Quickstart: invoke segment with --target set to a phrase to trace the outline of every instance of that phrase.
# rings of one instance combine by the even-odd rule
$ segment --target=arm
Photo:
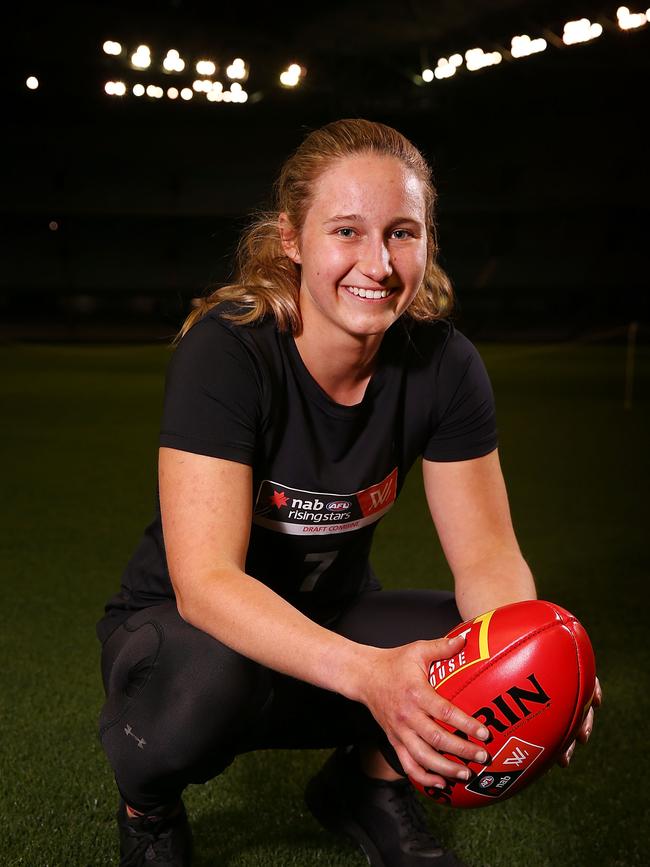
[[[424,785],[445,784],[442,775],[459,776],[459,765],[446,759],[436,750],[474,759],[477,747],[436,725],[435,718],[482,740],[489,736],[479,723],[442,698],[427,683],[428,666],[432,660],[447,658],[462,649],[462,640],[418,641],[403,647],[384,649],[359,644],[314,623],[269,588],[244,572],[252,512],[252,470],[244,464],[163,447],[159,459],[160,500],[166,556],[179,611],[184,619],[240,653],[268,667],[364,703],[388,735],[406,771]]]
[[[496,449],[487,455],[471,460],[447,462],[423,461],[423,478],[428,505],[447,560],[454,576],[457,606],[464,620],[470,619],[484,612],[512,602],[536,598],[535,584],[530,570],[521,553],[513,529],[505,485]]]
[[[484,612],[509,603],[537,598],[532,575],[520,551],[513,529],[505,486],[496,449],[486,456],[471,460],[444,463],[423,460],[423,476],[428,505],[445,554],[455,579],[457,605],[464,620],[468,620]],[[592,706],[577,736],[577,742],[586,743],[593,727],[594,715]],[[561,767],[568,767],[576,745],[575,740],[559,759]],[[593,706],[598,707],[602,701],[602,691],[597,678]]]
[[[162,447],[159,456],[159,483],[163,531],[168,564],[180,614],[185,620],[244,655],[274,669],[330,690],[336,689],[349,697],[356,697],[360,688],[355,679],[363,667],[363,647],[314,623],[269,588],[244,572],[252,512],[252,471],[248,465]]]

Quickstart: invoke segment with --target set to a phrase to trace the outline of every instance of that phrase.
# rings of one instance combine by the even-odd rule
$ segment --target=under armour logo
[[[137,742],[140,749],[143,749],[145,744],[147,743],[145,739],[137,737],[133,732],[130,724],[127,724],[124,729],[125,734],[134,738]]]
[[[515,765],[518,767],[522,764],[529,755],[528,751],[525,751],[518,747],[512,751],[511,757],[504,760],[504,765]]]

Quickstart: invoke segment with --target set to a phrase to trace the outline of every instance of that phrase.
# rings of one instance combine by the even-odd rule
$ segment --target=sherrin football
[[[448,781],[445,789],[425,787],[411,779],[418,790],[437,802],[454,807],[470,808],[487,806],[505,800],[523,789],[550,768],[574,737],[590,707],[595,689],[595,662],[593,650],[586,631],[574,616],[559,606],[547,601],[535,600],[506,605],[461,624],[448,633],[448,638],[463,633],[467,641],[460,652],[446,660],[435,661],[430,665],[429,682],[441,695],[484,724],[491,733],[485,745],[490,757],[485,766],[447,754],[448,759],[467,764],[473,773],[469,781]]]

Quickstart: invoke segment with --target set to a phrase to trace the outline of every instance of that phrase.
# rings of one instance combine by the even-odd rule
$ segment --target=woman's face
[[[427,259],[427,240],[424,196],[421,181],[396,158],[371,154],[359,154],[338,160],[317,179],[313,201],[307,213],[301,235],[295,248],[285,248],[292,259],[301,265],[300,304],[305,334],[318,332],[321,337],[336,339],[344,332],[357,338],[384,333],[409,306],[422,282]]]

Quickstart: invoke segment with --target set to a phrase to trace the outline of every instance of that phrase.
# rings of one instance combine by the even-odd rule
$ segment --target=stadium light
[[[627,30],[636,29],[643,26],[648,23],[648,13],[631,13],[628,7],[621,6],[617,10],[616,14],[619,28],[623,30]]]
[[[132,90],[133,94],[137,97],[139,97],[145,94],[145,87],[140,83],[139,83],[135,85],[134,86]]]
[[[242,58],[235,58],[231,64],[226,68],[226,76],[232,80],[245,80],[248,76],[248,67]]]
[[[179,52],[175,49],[169,49],[163,61],[163,68],[165,72],[181,72],[185,67],[185,61],[180,57]]]
[[[208,101],[213,102],[221,102],[223,99],[223,86],[221,82],[215,80],[212,84],[210,90],[206,94]]]
[[[107,94],[113,96],[124,96],[126,92],[126,86],[124,82],[118,81],[109,81],[105,83],[104,89]]]
[[[246,91],[245,92],[239,82],[233,82],[230,87],[231,101],[238,103],[243,103],[247,101],[248,95]]]
[[[35,76],[29,76],[26,80],[25,84],[28,89],[33,90],[38,89],[39,85],[39,79]]]
[[[213,82],[209,79],[198,79],[193,82],[192,87],[194,91],[198,93],[201,92],[209,93],[212,89]]]
[[[177,99],[179,95],[179,93],[178,89],[174,87],[170,87],[167,91],[167,95],[169,99]]]
[[[216,71],[216,66],[214,62],[209,60],[199,60],[195,66],[196,72],[200,75],[208,77],[214,75]]]
[[[191,100],[193,96],[193,92],[191,88],[186,87],[181,90],[180,95],[182,99],[186,101]]]
[[[547,48],[547,41],[542,38],[532,39],[526,34],[512,37],[511,44],[511,54],[513,58],[519,58],[543,51]]]
[[[474,48],[468,50],[465,54],[466,67],[470,71],[476,71],[487,66],[495,65],[500,63],[502,59],[502,55],[497,51],[486,53],[480,48]]]
[[[567,22],[564,26],[562,39],[565,45],[570,45],[587,42],[599,37],[602,33],[602,26],[597,23],[593,23],[586,17],[581,19]]]
[[[151,55],[149,47],[145,45],[140,45],[131,57],[131,64],[136,68],[141,69],[145,69],[149,67],[151,63]]]
[[[421,76],[424,81],[428,83],[433,81],[434,75],[433,70],[426,68],[421,71]]]
[[[457,66],[453,63],[451,63],[449,59],[445,57],[442,57],[438,59],[436,67],[434,71],[434,75],[437,80],[440,80],[452,77],[456,72]]]
[[[280,81],[283,86],[288,87],[294,87],[298,85],[303,77],[305,76],[306,72],[305,68],[296,63],[291,63],[289,67],[280,74]]]
[[[122,46],[119,42],[108,40],[104,42],[102,47],[104,52],[107,54],[116,56],[122,53]]]

